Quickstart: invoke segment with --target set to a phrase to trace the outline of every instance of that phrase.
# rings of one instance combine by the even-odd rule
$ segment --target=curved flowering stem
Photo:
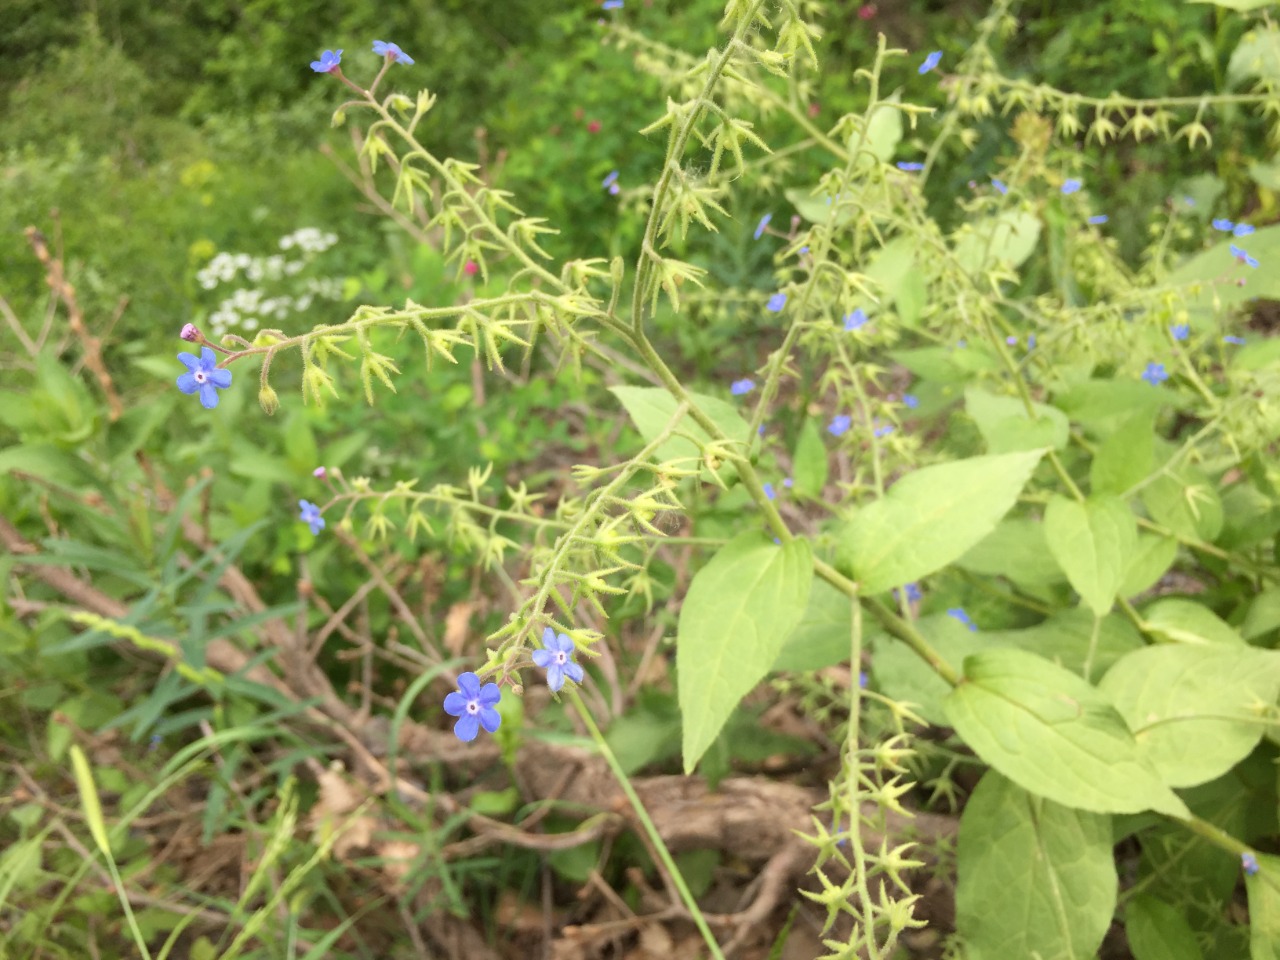
[[[680,870],[638,795],[631,784],[630,779],[612,751],[577,690],[572,687],[568,689],[567,698],[586,727],[600,754],[606,762],[627,798],[654,850],[664,866],[671,882],[678,892],[692,920],[704,939],[711,956],[717,960],[724,960],[724,956],[714,935],[708,925]]]
[[[658,228],[665,211],[665,201],[693,131],[736,49],[753,27],[758,12],[764,5],[764,0],[753,0],[741,16],[733,34],[710,66],[702,90],[677,129],[673,131],[659,180],[654,189],[649,214],[643,234],[633,290],[631,311],[632,331],[637,336],[643,335],[647,304],[654,282],[653,272],[655,262],[660,259],[656,247]]]

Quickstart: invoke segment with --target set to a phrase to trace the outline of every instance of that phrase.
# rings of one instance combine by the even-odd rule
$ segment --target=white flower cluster
[[[332,277],[299,279],[293,283],[295,295],[268,296],[262,289],[241,288],[220,302],[208,318],[210,334],[217,339],[229,332],[251,333],[265,322],[285,320],[291,312],[304,312],[316,299],[339,300],[342,295],[342,279]],[[279,254],[264,257],[219,252],[196,275],[197,283],[207,291],[242,277],[254,285],[264,282],[277,282],[297,276],[315,257],[337,243],[336,235],[307,226],[281,238],[278,244],[282,250],[297,249],[304,256],[295,260]]]
[[[295,247],[304,252],[315,253],[322,253],[337,243],[338,239],[335,234],[322,231],[313,227],[303,227],[280,239],[279,246],[281,250],[289,250]]]

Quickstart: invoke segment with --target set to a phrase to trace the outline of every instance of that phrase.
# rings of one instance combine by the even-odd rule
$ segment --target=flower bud
[[[264,384],[261,388],[258,397],[259,403],[262,409],[268,416],[273,415],[278,410],[279,404],[279,399],[275,390],[268,385]]]
[[[346,111],[342,108],[338,108],[333,114],[331,120],[331,125],[336,128],[345,124],[346,116]]]
[[[195,325],[190,323],[185,323],[180,332],[180,338],[187,341],[194,342],[200,342],[203,338],[201,333]]]

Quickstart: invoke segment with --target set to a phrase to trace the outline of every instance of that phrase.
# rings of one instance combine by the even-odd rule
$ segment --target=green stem
[[[587,728],[601,755],[605,760],[631,805],[645,833],[666,870],[671,882],[677,890],[695,925],[701,933],[711,955],[716,960],[725,960],[718,943],[672,856],[641,800],[631,784],[626,772],[621,766],[575,688],[568,688],[568,699]]]

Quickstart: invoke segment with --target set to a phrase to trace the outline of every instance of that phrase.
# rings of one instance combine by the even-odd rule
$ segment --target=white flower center
[[[201,370],[193,371],[193,376],[196,382],[202,384],[206,382],[207,378],[207,374]]]

